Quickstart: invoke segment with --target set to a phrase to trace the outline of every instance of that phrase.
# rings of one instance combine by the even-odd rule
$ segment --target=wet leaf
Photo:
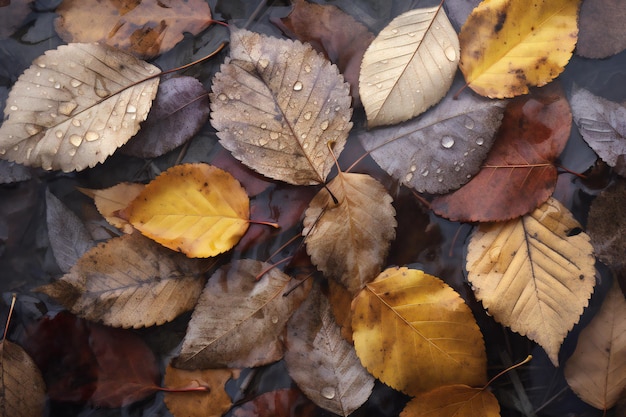
[[[32,359],[22,347],[5,339],[0,342],[0,413],[4,416],[27,417],[42,416],[46,400],[46,387],[40,371]]]
[[[547,202],[523,217],[506,222],[480,224],[469,242],[466,263],[468,277],[476,297],[496,320],[541,345],[554,365],[559,366],[558,353],[565,336],[578,321],[593,291],[595,283],[595,260],[589,237],[583,232],[570,235],[571,230],[580,230],[580,225],[563,205],[551,197]]]
[[[211,123],[217,129],[221,144],[246,165],[268,177],[297,185],[323,184],[334,163],[328,144],[334,144],[333,153],[338,156],[343,148],[349,131],[352,127],[349,89],[336,67],[321,56],[308,44],[268,37],[241,29],[233,29],[231,36],[231,55],[213,81],[211,99]]]
[[[368,282],[372,280],[380,273],[391,242],[395,236],[396,219],[391,197],[381,184],[367,174],[341,173],[328,184],[327,188],[322,189],[311,202],[305,214],[302,235],[305,236],[306,249],[313,263],[327,276],[339,281],[354,295]],[[329,190],[339,202],[335,204]]]
[[[172,320],[180,314],[193,308],[203,287],[205,281],[201,275],[207,267],[206,262],[189,259],[183,255],[171,251],[136,233],[112,239],[88,251],[69,272],[57,281],[39,288],[38,290],[52,297],[69,310],[81,317],[116,327],[135,328],[162,324]]]
[[[571,57],[577,38],[578,31],[577,20],[579,0],[537,0],[533,4],[504,0],[482,1],[472,12],[463,26],[459,35],[461,50],[461,58],[459,66],[465,77],[468,86],[480,95],[492,98],[512,97],[528,93],[529,86],[543,86],[551,81],[561,73]]]
[[[328,299],[322,294],[318,286],[315,286],[307,298],[289,320],[287,328],[285,360],[289,374],[306,396],[319,406],[338,415],[347,416],[360,407],[369,397],[374,386],[374,379],[362,366],[352,345],[342,338],[340,328],[335,321]]]
[[[614,282],[600,309],[589,324],[581,331],[575,351],[566,363],[564,372],[567,382],[574,392],[584,401],[599,409],[604,410],[611,408],[617,403],[626,387],[626,301],[618,284]]]
[[[239,182],[228,173],[211,165],[199,163],[173,166],[149,183],[125,211],[126,216],[131,224],[143,234],[167,247],[184,253],[190,257],[211,257],[229,250],[236,244],[249,226],[249,199]]]
[[[291,388],[292,389],[281,389],[264,393],[234,409],[232,413],[233,417],[314,417],[317,409],[299,390]]]
[[[170,78],[160,84],[152,109],[141,129],[120,151],[124,153],[142,158],[153,158],[164,154],[183,144],[197,133],[208,119],[209,111],[208,93],[197,79],[190,77]]]
[[[374,281],[366,285],[352,303],[353,317],[352,323],[355,348],[360,359],[369,372],[386,384],[410,395],[416,395],[440,386],[458,383],[477,386],[486,384],[486,354],[482,335],[469,308],[455,291],[441,280],[418,270],[403,268],[389,268]]]
[[[68,272],[76,263],[82,255],[94,246],[94,242],[83,222],[56,197],[47,188],[46,193],[46,221],[50,242],[50,246],[57,264],[63,273]]]
[[[194,387],[208,387],[208,392],[169,392],[165,394],[164,401],[167,407],[174,417],[219,417],[226,413],[232,406],[232,401],[225,389],[226,382],[233,378],[238,378],[239,371],[231,369],[212,369],[187,371],[168,366],[165,373],[164,382],[165,387],[171,389],[178,389]]]
[[[159,77],[132,85],[158,72],[158,68],[110,47],[97,44],[75,44],[61,46],[37,58],[33,63],[20,77],[11,90],[5,110],[8,117],[0,128],[0,154],[2,158],[45,169],[60,169],[66,171],[81,170],[103,161],[138,131],[140,122],[146,119],[159,83]]]
[[[626,231],[626,214],[623,209],[626,205],[626,180],[620,179],[603,191],[593,202],[589,211],[588,217],[587,230],[596,255],[600,260],[608,265],[618,269],[626,265],[624,254]]]
[[[366,51],[362,61],[359,82],[360,95],[366,112],[369,127],[398,123],[413,118],[441,100],[450,88],[459,62],[459,44],[456,32],[450,23],[442,6],[415,9],[398,16],[385,27],[377,36]]]
[[[478,174],[469,182],[459,189],[450,194],[435,198],[430,207],[438,214],[451,220],[460,221],[495,221],[508,220],[528,213],[547,200],[555,189],[557,172],[554,162],[565,146],[570,135],[571,123],[571,111],[560,87],[553,85],[535,91],[530,95],[511,100],[507,106],[502,122],[494,143]]]
[[[24,20],[31,11],[32,0],[15,0],[11,1],[9,0],[6,4],[0,2],[0,21],[0,39],[9,37],[12,34],[21,26]]]
[[[626,18],[626,10],[621,2],[617,0],[585,0],[581,6],[579,17],[579,32],[578,41],[576,47],[576,54],[588,58],[605,58],[616,54],[626,49],[626,27],[622,24]]]
[[[283,347],[280,337],[288,320],[308,292],[306,284],[283,296],[289,285],[291,278],[269,264],[251,260],[239,260],[221,268],[209,279],[200,297],[188,326],[179,357],[175,361],[174,366],[184,369],[190,369],[224,367],[251,367],[263,365],[279,360],[283,355]],[[256,277],[264,271],[268,271],[257,281]]]
[[[462,85],[462,81],[458,80],[439,105],[420,116],[400,125],[376,129],[358,134],[363,146],[381,167],[400,182],[421,192],[442,193],[455,189],[466,183],[479,169],[493,143],[495,134],[501,122],[505,104],[500,101],[483,99],[468,91],[462,92],[457,99],[453,95]]]
[[[207,3],[201,0],[187,0],[182,2],[173,0],[108,1],[88,0],[64,0],[55,11],[59,16],[55,22],[55,28],[60,37],[67,42],[101,42],[127,51],[141,57],[150,58],[169,50],[182,40],[186,31],[195,36],[211,24],[211,13]]]
[[[295,0],[288,16],[271,21],[290,37],[311,44],[314,48],[337,66],[351,87],[351,92],[355,104],[360,103],[359,92],[359,77],[361,62],[365,51],[375,37],[364,25],[336,6],[328,4],[322,5],[309,2],[305,0]]]
[[[443,386],[419,395],[409,402],[399,417],[424,417],[428,416],[447,417],[500,417],[500,406],[494,394],[487,390],[482,388],[473,388],[466,385],[450,385]]]
[[[570,103],[575,122],[583,138],[598,155],[620,175],[626,176],[626,107],[593,94],[587,90],[574,86]]]
[[[121,183],[107,189],[95,190],[81,188],[77,188],[83,193],[94,199],[94,202],[99,213],[112,225],[123,231],[125,233],[130,234],[135,230],[132,225],[122,218],[118,216],[119,212],[125,209],[145,188],[145,184],[131,183]]]

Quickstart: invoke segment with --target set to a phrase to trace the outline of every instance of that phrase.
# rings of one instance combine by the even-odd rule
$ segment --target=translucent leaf
[[[0,412],[3,416],[22,417],[30,417],[43,415],[46,398],[46,388],[41,374],[33,360],[20,346],[5,339],[0,344]]]
[[[440,386],[460,383],[472,386],[480,386],[486,384],[486,353],[482,335],[469,308],[457,293],[441,280],[418,270],[403,268],[389,268],[374,281],[366,286],[355,298],[352,304],[353,316],[352,323],[355,348],[362,363],[373,375],[391,387],[411,395],[416,395]]]
[[[239,240],[249,226],[249,199],[239,182],[227,172],[210,165],[200,163],[177,165],[172,167],[150,182],[126,210],[126,215],[130,223],[143,234],[171,249],[185,253],[188,257],[211,257],[231,249]]]
[[[124,210],[145,188],[145,184],[131,183],[121,183],[107,189],[95,190],[81,188],[77,188],[83,193],[94,199],[94,202],[99,213],[112,225],[120,229],[125,233],[131,233],[135,230],[132,225],[118,215],[120,211]]]
[[[595,283],[595,260],[589,238],[585,233],[569,234],[573,230],[580,230],[580,225],[563,205],[551,197],[546,203],[523,217],[506,222],[482,223],[471,237],[466,258],[468,277],[477,298],[495,319],[515,331],[532,339],[544,348],[553,364],[558,367],[558,353],[565,336],[578,321],[593,291]]]
[[[231,36],[231,55],[213,81],[211,99],[211,123],[217,129],[221,144],[246,165],[268,177],[297,185],[323,184],[335,161],[328,146],[332,143],[334,155],[340,155],[352,125],[349,88],[335,66],[320,55],[308,44],[269,37],[240,29],[233,29]]]
[[[450,385],[443,386],[419,395],[409,402],[399,417],[427,417],[431,416],[444,417],[500,417],[500,406],[494,394],[488,390],[483,388],[473,388],[466,385]]]
[[[81,170],[103,161],[138,131],[139,125],[147,116],[159,83],[159,77],[140,82],[160,71],[156,67],[110,47],[97,44],[72,44],[64,45],[41,56],[22,74],[11,90],[4,113],[8,117],[0,128],[0,156],[5,159],[50,170],[59,169],[66,171]]]
[[[391,198],[381,184],[367,174],[341,173],[328,184],[328,189],[322,189],[311,202],[305,214],[302,236],[305,236],[306,248],[313,262],[326,276],[336,279],[349,289],[352,294],[356,294],[366,283],[374,279],[380,272],[391,242],[395,236],[395,228],[397,224]],[[328,190],[330,190],[339,203],[335,204]]]
[[[463,26],[459,35],[461,50],[461,59],[459,65],[469,87],[480,95],[495,98],[511,97],[527,93],[529,86],[542,86],[551,81],[561,73],[571,57],[578,35],[577,19],[580,0],[537,0],[532,3],[504,0],[482,1],[472,12]]]
[[[623,23],[626,18],[626,10],[619,0],[586,0],[582,3],[579,18],[579,26],[580,30],[576,47],[576,54],[588,58],[605,58],[616,54],[626,49],[626,27]]]
[[[439,5],[434,7],[415,9],[398,16],[382,30],[367,49],[363,58],[359,80],[360,96],[366,111],[369,127],[399,123],[422,113],[429,107],[439,102],[449,89],[452,83],[459,59],[459,43],[456,32],[450,23],[443,8]]]

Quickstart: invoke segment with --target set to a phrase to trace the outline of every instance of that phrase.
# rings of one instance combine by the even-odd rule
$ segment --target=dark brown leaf
[[[578,41],[576,47],[576,53],[581,56],[588,58],[605,58],[616,54],[625,49],[626,49],[626,25],[623,24],[626,17],[626,9],[622,0],[585,0],[582,4],[579,16],[579,30]]]
[[[316,408],[312,402],[302,395],[300,391],[296,389],[281,389],[274,391],[268,392],[261,395],[250,401],[245,403],[233,411],[233,417],[314,417]]]
[[[42,416],[45,404],[45,385],[41,374],[33,360],[22,347],[4,339],[0,344],[0,409],[3,416],[20,417]]]

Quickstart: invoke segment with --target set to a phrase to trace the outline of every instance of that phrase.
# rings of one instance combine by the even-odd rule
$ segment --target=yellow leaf
[[[535,0],[531,1],[485,0],[474,9],[463,26],[459,35],[461,50],[460,68],[469,86],[480,95],[496,98],[511,97],[527,93],[529,86],[540,86],[545,85],[561,73],[571,57],[577,38],[577,16],[580,0]]]
[[[389,268],[374,281],[366,285],[353,301],[352,306],[353,313],[352,318],[353,336],[357,354],[368,371],[391,387],[412,395],[438,387],[457,383],[478,386],[486,384],[486,354],[482,335],[469,308],[458,294],[441,280],[418,270],[403,268]]]
[[[595,260],[589,237],[585,233],[569,234],[575,230],[580,230],[580,226],[566,208],[555,199],[550,198],[546,203],[523,217],[506,222],[482,223],[472,237],[468,246],[467,261],[468,278],[472,285],[476,296],[495,319],[513,330],[534,340],[544,348],[554,365],[558,367],[558,352],[563,341],[568,332],[578,320],[587,304],[595,284]]]
[[[118,216],[119,212],[127,207],[141,192],[145,188],[145,184],[131,183],[121,183],[106,189],[96,190],[77,188],[83,193],[94,199],[94,202],[98,211],[110,224],[126,233],[132,233],[134,229],[126,220]]]
[[[198,163],[174,166],[153,180],[131,204],[126,211],[130,223],[143,234],[171,249],[185,253],[188,257],[211,257],[231,249],[239,240],[249,226],[249,200],[244,189],[232,175],[218,168],[205,164]]]
[[[490,391],[482,388],[472,388],[466,385],[449,385],[440,387],[420,395],[410,401],[400,415],[400,417],[425,417],[429,416],[446,417],[500,417],[500,409],[498,401]]]
[[[582,400],[599,409],[607,410],[615,405],[626,388],[626,300],[616,280],[598,312],[587,326],[581,331],[575,351],[566,363],[564,372],[566,380],[572,389]]]

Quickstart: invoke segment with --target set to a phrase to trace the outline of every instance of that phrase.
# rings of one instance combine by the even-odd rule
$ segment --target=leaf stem
[[[271,265],[267,268],[263,270],[255,277],[255,281],[259,281],[263,276],[264,275],[273,269],[277,267],[277,266],[293,259],[293,256],[289,256]]]
[[[485,390],[488,386],[492,384],[492,382],[504,374],[527,363],[531,361],[532,359],[532,355],[528,355],[524,360],[519,363],[512,366],[502,371],[489,380],[489,382],[481,389]]]
[[[280,226],[278,223],[274,222],[263,221],[259,220],[255,220],[249,219],[248,222],[252,224],[256,224],[270,226],[275,228],[279,230]]]
[[[5,340],[7,335],[10,322],[14,308],[16,300],[16,293],[12,293],[12,299],[7,320],[2,338],[2,340]]]

